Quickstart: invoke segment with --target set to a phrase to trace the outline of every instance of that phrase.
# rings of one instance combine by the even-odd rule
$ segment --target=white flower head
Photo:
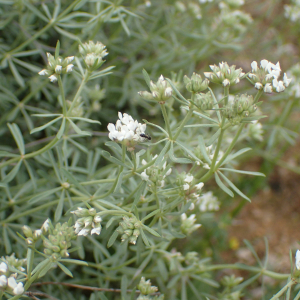
[[[20,295],[24,293],[24,290],[23,283],[19,282],[18,284],[13,276],[12,276],[8,278],[7,282],[8,286],[12,289],[14,294],[16,295]]]
[[[296,253],[295,259],[295,263],[297,270],[300,270],[300,250],[297,250]]]
[[[7,277],[5,275],[1,275],[0,278],[0,287],[5,287],[7,284]]]
[[[5,262],[1,262],[0,265],[0,272],[2,273],[6,273],[8,269],[8,267],[6,263]]]
[[[194,177],[191,175],[186,175],[185,180],[184,178],[184,182],[188,182],[188,183],[192,182],[192,181]]]

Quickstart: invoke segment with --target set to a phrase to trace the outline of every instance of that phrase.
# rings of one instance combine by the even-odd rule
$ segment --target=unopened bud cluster
[[[172,97],[172,89],[169,84],[164,78],[162,74],[156,83],[156,84],[152,81],[150,81],[150,89],[151,93],[146,91],[141,91],[138,93],[143,99],[148,100],[152,100],[160,102],[164,102],[168,100],[168,99]]]
[[[72,211],[71,213],[75,214],[75,215],[80,218],[75,222],[74,229],[75,227],[75,233],[79,236],[81,235],[86,236],[89,234],[95,234],[99,235],[100,233],[102,228],[101,223],[102,219],[93,207],[89,209],[78,207],[76,211]]]
[[[224,108],[223,106],[222,114],[229,120],[231,124],[235,125],[240,123],[244,117],[248,117],[249,116],[257,110],[257,106],[254,103],[253,96],[251,95],[241,94],[243,95],[239,95],[235,96],[234,100],[229,102]]]
[[[194,101],[197,107],[201,109],[200,110],[204,111],[206,110],[210,110],[213,108],[214,102],[212,96],[210,92],[206,92],[208,93],[200,93],[195,95]]]
[[[47,53],[48,62],[47,69],[43,69],[38,73],[39,75],[48,76],[48,77],[52,83],[58,80],[59,75],[71,72],[74,66],[73,64],[69,64],[74,60],[74,56],[70,56],[63,59],[63,58],[59,56],[56,58],[52,55],[49,53]]]
[[[204,185],[205,184],[201,182],[197,184],[194,183],[194,179],[193,175],[187,174],[183,172],[183,173],[179,175],[176,182],[179,187],[179,195],[183,196],[185,199],[191,201],[191,205],[190,209],[194,209],[194,202],[198,201],[200,196],[200,192]]]
[[[38,241],[42,236],[42,234],[45,234],[49,229],[49,224],[50,220],[48,219],[47,219],[42,226],[41,229],[36,230],[32,231],[32,230],[29,226],[25,225],[22,228],[22,230],[26,238],[26,243],[29,245],[31,245]]]
[[[286,72],[284,74],[283,81],[277,79],[280,77],[281,69],[278,61],[276,65],[264,59],[260,63],[260,68],[255,60],[251,64],[252,72],[247,75],[249,79],[256,89],[262,90],[267,93],[278,92],[278,93],[284,91],[286,87],[288,87],[292,79],[287,78]]]
[[[49,230],[50,234],[49,233],[48,238],[43,237],[44,252],[47,256],[51,256],[54,261],[62,257],[69,257],[68,248],[72,247],[71,246],[71,240],[72,240],[76,239],[76,235],[72,226],[66,222],[62,224],[58,222],[54,228],[51,226]]]
[[[149,280],[146,281],[144,277],[142,277],[139,284],[138,283],[137,288],[140,292],[141,293],[137,299],[138,300],[163,300],[164,298],[164,296],[163,295],[157,296],[151,296],[151,294],[156,293],[158,290],[159,289],[155,286],[151,286],[151,281]]]
[[[82,55],[85,63],[88,69],[92,70],[96,70],[97,69],[104,63],[103,57],[104,57],[109,54],[108,53],[106,49],[106,46],[101,43],[102,42],[97,42],[96,44],[92,41],[88,41],[90,42],[79,45],[79,51]]]
[[[201,227],[201,224],[196,224],[194,223],[198,220],[195,219],[196,216],[197,215],[193,214],[188,217],[187,216],[184,212],[182,215],[181,213],[181,227],[180,225],[181,231],[185,234],[190,235],[192,232],[196,230],[200,227]]]
[[[184,82],[188,91],[192,93],[198,93],[203,91],[206,90],[209,84],[209,80],[205,78],[203,81],[201,75],[197,74],[194,72],[190,78],[185,75],[184,78]]]
[[[225,88],[225,86],[230,86],[239,83],[241,78],[245,75],[240,67],[238,70],[235,65],[229,66],[226,61],[221,63],[219,63],[219,66],[214,65],[210,65],[212,72],[205,72],[204,74],[209,80],[210,81],[218,84],[222,84]]]
[[[119,224],[119,228],[118,226],[117,231],[120,235],[121,233],[121,241],[123,242],[127,240],[129,240],[129,243],[134,244],[136,244],[137,239],[140,234],[140,230],[139,229],[141,224],[140,221],[138,221],[136,217],[132,217],[124,216],[122,221]]]
[[[120,111],[118,114],[120,120],[117,120],[116,125],[109,123],[107,127],[109,131],[109,138],[112,140],[123,144],[129,148],[134,148],[136,144],[147,141],[145,137],[146,124],[142,124],[135,120],[129,115],[126,113],[122,114]]]
[[[0,294],[2,295],[3,291],[14,295],[20,295],[24,293],[24,287],[22,282],[17,282],[16,280],[18,275],[17,273],[13,273],[9,271],[9,266],[12,267],[16,268],[21,271],[25,271],[25,270],[22,266],[22,264],[27,260],[22,260],[18,261],[14,256],[14,254],[10,257],[6,256],[5,260],[2,256],[2,261],[0,264]],[[12,264],[9,263],[11,262]]]
[[[154,184],[156,187],[160,188],[164,187],[165,183],[165,178],[171,174],[172,170],[171,168],[166,169],[167,162],[165,162],[161,167],[159,166],[153,165],[145,169],[141,174],[141,178],[144,180]],[[143,159],[141,164],[145,165],[148,163]],[[156,155],[155,155],[153,159],[154,159],[158,156]]]

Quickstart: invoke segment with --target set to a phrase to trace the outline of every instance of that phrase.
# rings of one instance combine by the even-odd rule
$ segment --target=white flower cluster
[[[283,81],[279,81],[278,79],[280,75],[281,69],[278,61],[276,65],[264,59],[260,63],[260,68],[255,60],[251,63],[252,73],[249,73],[248,76],[250,80],[254,85],[255,88],[259,90],[263,89],[267,93],[272,93],[273,91],[280,92],[284,91],[286,87],[288,87],[292,79],[289,79],[285,72],[284,74]]]
[[[226,61],[221,63],[219,63],[219,66],[215,65],[210,65],[212,72],[204,72],[204,75],[212,82],[216,83],[221,84],[224,86],[228,86],[233,85],[239,83],[241,78],[246,74],[244,73],[243,73],[241,68],[237,69],[235,65],[229,66]]]
[[[147,139],[145,136],[146,124],[142,124],[135,120],[129,115],[126,113],[122,114],[121,112],[118,113],[119,119],[116,123],[116,125],[109,123],[107,127],[109,131],[109,138],[114,141],[122,143],[129,147],[133,147],[137,144],[143,142]]]
[[[182,232],[186,234],[190,234],[194,231],[201,227],[201,224],[195,224],[196,220],[195,217],[196,215],[194,214],[190,215],[187,219],[187,215],[184,213],[182,214],[181,215],[181,228]]]
[[[166,172],[166,167],[167,163],[166,161],[160,169],[159,167],[153,165],[145,169],[141,174],[141,176],[142,180],[149,181],[156,183],[157,187],[161,188],[164,187],[165,183],[165,178],[171,174],[172,170],[170,167]],[[142,163],[142,165],[146,165],[147,163],[143,158]],[[155,159],[156,159],[157,155],[156,155],[152,158]]]
[[[248,131],[248,137],[252,138],[256,140],[261,141],[263,140],[263,133],[264,133],[262,128],[262,124],[260,123],[256,120],[257,121],[253,121],[251,125],[250,123],[247,129]]]
[[[297,250],[296,253],[295,259],[295,263],[297,270],[300,270],[300,250]]]
[[[97,211],[93,208],[89,209],[78,207],[76,211],[74,211],[70,212],[74,214],[79,217],[80,217],[75,223],[74,227],[75,229],[75,233],[80,236],[81,235],[86,236],[90,233],[90,235],[95,234],[99,235],[101,231],[102,228],[101,223],[102,219],[99,214],[95,212]]]
[[[206,193],[199,197],[196,203],[199,207],[199,210],[203,212],[210,211],[215,211],[219,210],[220,204],[220,203],[217,198],[218,197],[213,196],[213,193],[210,191]]]
[[[300,1],[298,0],[292,0],[292,5],[284,5],[284,9],[285,11],[284,13],[285,17],[289,19],[293,22],[295,22],[299,20],[300,18]]]
[[[38,74],[44,76],[48,76],[48,77],[52,83],[58,80],[58,76],[61,74],[67,73],[71,72],[74,66],[74,65],[69,63],[74,60],[74,56],[70,56],[63,59],[60,57],[55,58],[54,56],[49,53],[47,53],[48,62],[48,66],[47,69],[45,69],[41,70]]]
[[[156,83],[152,81],[150,81],[150,88],[151,94],[147,91],[141,91],[137,93],[143,98],[143,99],[148,100],[163,102],[164,102],[170,98],[171,98],[172,94],[172,89],[169,84],[162,75],[161,75]]]
[[[0,288],[1,290],[5,289],[10,292],[11,292],[15,295],[20,295],[24,293],[24,289],[23,284],[22,282],[17,283],[16,280],[17,273],[13,274],[11,274],[8,278],[8,267],[6,263],[5,262],[1,262],[0,265]]]

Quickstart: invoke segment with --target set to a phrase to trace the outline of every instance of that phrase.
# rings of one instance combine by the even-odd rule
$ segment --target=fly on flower
[[[140,137],[150,140],[149,141],[151,140],[151,136],[147,134],[143,133],[142,134],[141,132]]]

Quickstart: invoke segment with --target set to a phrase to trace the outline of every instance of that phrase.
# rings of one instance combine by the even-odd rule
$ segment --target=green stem
[[[292,279],[280,290],[280,291],[273,296],[270,300],[275,300],[279,299],[280,296],[290,287],[295,284],[296,284],[296,281]]]
[[[220,265],[216,265],[210,266],[204,269],[203,272],[212,271],[217,270],[230,269],[244,270],[257,273],[261,273],[263,275],[276,279],[280,280],[284,280],[289,278],[290,274],[282,274],[271,271],[266,270],[256,267],[247,266],[247,265],[244,266],[240,264],[218,264]]]
[[[166,127],[169,137],[170,140],[172,140],[172,134],[169,122],[169,120],[168,116],[165,106],[164,102],[163,104],[160,104],[161,108],[165,123]]]
[[[135,173],[136,169],[136,161],[135,152],[134,151],[130,151],[131,153],[132,160],[134,165],[132,172]]]
[[[62,101],[63,113],[64,117],[66,117],[67,110],[67,106],[66,102],[65,95],[63,87],[63,83],[62,82],[60,74],[58,77],[58,83],[61,96]]]
[[[70,107],[67,113],[68,116],[72,111],[73,109],[76,105],[78,99],[86,82],[87,82],[90,75],[90,72],[86,70],[86,72],[78,89],[74,97]]]
[[[225,107],[228,103],[229,93],[229,86],[225,86],[224,89],[224,94],[225,100],[224,98]]]
[[[32,268],[33,266],[34,254],[34,250],[30,248],[27,249],[28,252],[27,257],[30,256],[30,265],[28,265],[27,273],[28,279],[29,281],[31,277]]]
[[[230,145],[220,160],[215,167],[214,171],[215,170],[217,170],[221,165],[230,153],[231,152],[239,137],[246,123],[242,123],[239,128],[235,136]]]
[[[20,160],[21,159],[27,159],[33,157],[34,157],[43,153],[47,151],[53,147],[59,140],[56,136],[51,142],[42,148],[38,150],[31,153],[26,154],[22,157],[15,157],[6,161],[1,164],[0,165],[0,169],[4,167]]]
[[[193,105],[191,104],[190,108],[189,106],[189,110],[188,112],[181,123],[174,136],[173,138],[174,142],[178,137],[184,127],[190,118],[192,117],[193,113]],[[193,95],[192,98],[193,100]]]
[[[157,187],[155,183],[154,188],[154,193],[157,206],[157,208],[160,208],[160,204],[159,199],[157,193]]]
[[[254,104],[257,103],[263,92],[263,90],[259,90],[256,95],[254,99]]]

